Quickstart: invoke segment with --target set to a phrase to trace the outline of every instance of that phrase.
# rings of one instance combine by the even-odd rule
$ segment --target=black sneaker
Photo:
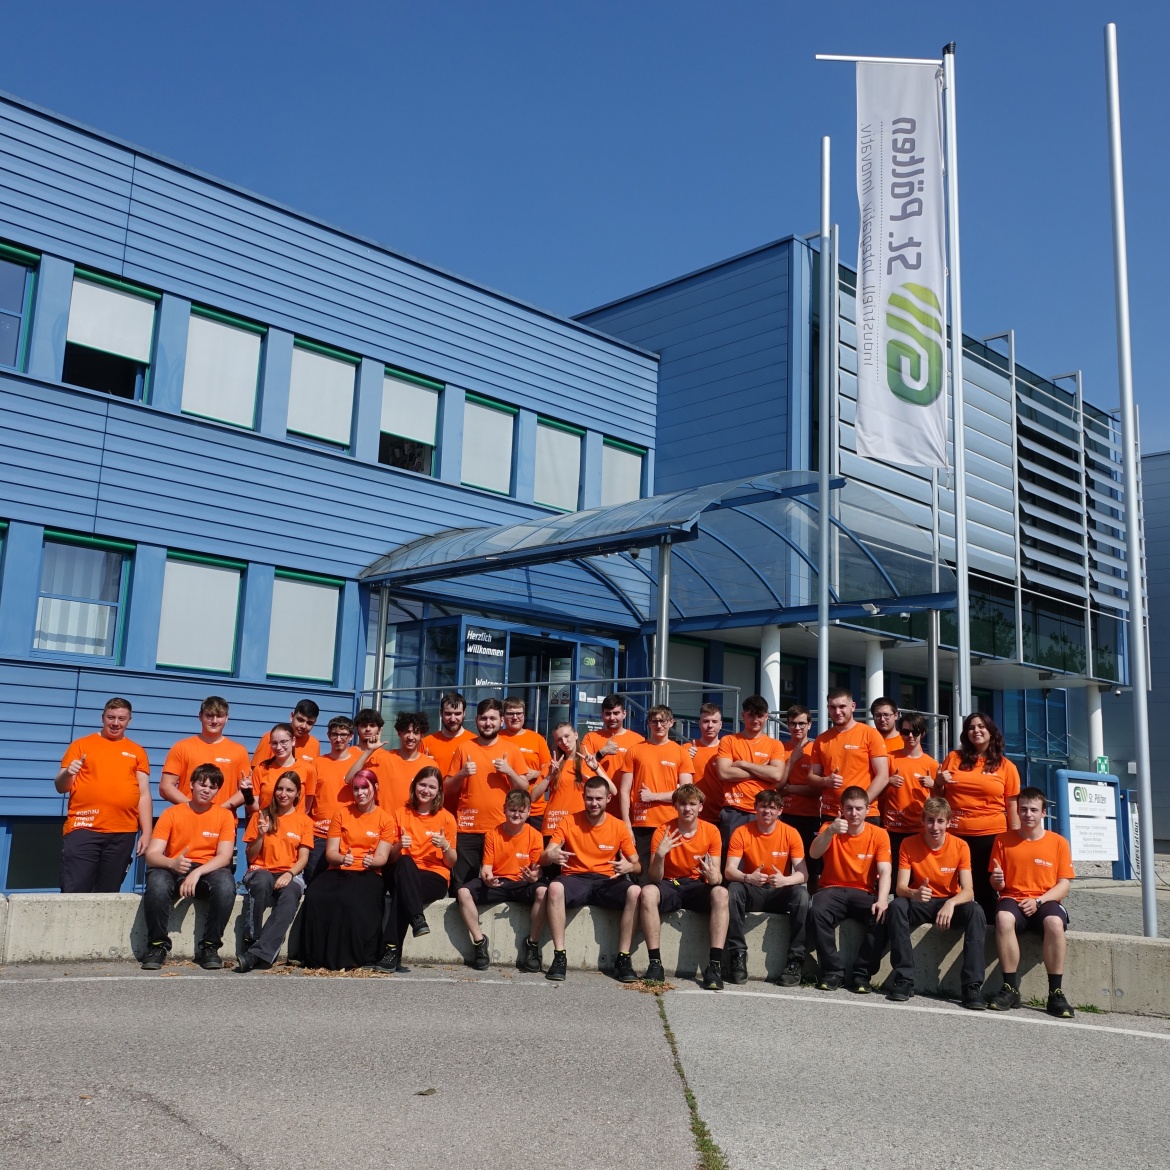
[[[804,962],[803,958],[790,958],[775,982],[786,987],[797,986],[801,983]]]
[[[651,960],[643,977],[646,982],[665,982],[665,973],[663,965],[660,960]]]
[[[988,1001],[987,1005],[991,1010],[1004,1011],[1015,1009],[1021,1007],[1021,999],[1019,990],[1005,983],[997,993]]]
[[[168,948],[163,943],[152,943],[148,948],[147,952],[141,964],[141,970],[160,970],[167,959]]]
[[[208,943],[201,943],[197,949],[194,961],[202,968],[206,970],[215,970],[222,969],[224,965],[218,953],[218,948]]]
[[[912,980],[901,977],[895,976],[886,998],[893,1002],[905,1002],[914,996],[914,984]]]
[[[870,994],[873,990],[869,981],[869,977],[864,975],[855,974],[850,977],[846,988],[852,993],[862,995]]]
[[[519,964],[521,969],[531,972],[539,972],[541,968],[541,959],[539,945],[527,937],[523,944],[523,950]]]
[[[982,995],[980,983],[971,983],[964,987],[962,993],[962,1006],[970,1010],[981,1011],[986,1009],[987,1005]]]
[[[255,969],[257,965],[257,958],[249,952],[246,952],[238,958],[234,969],[236,973],[243,974],[249,973]]]
[[[636,981],[637,977],[632,966],[631,955],[619,953],[615,961],[613,969],[613,975],[617,981],[628,984]]]
[[[566,979],[567,967],[567,956],[564,950],[554,950],[553,958],[549,968],[545,975],[546,979],[552,981],[563,981]]]
[[[478,941],[473,943],[473,956],[471,962],[471,967],[476,970],[485,970],[489,968],[490,964],[490,958],[488,941],[485,936]]]
[[[703,989],[717,991],[725,989],[720,960],[711,960],[703,972],[701,985]]]
[[[746,952],[736,951],[730,953],[730,966],[727,980],[734,985],[741,985],[746,984],[748,977],[747,971]]]
[[[414,938],[421,937],[427,935],[431,932],[425,917],[422,913],[414,917],[411,921],[411,927]]]
[[[839,974],[827,974],[819,977],[815,985],[817,990],[826,991],[836,991],[841,988],[843,981],[843,976]]]
[[[1060,1019],[1072,1019],[1075,1014],[1074,1010],[1067,1000],[1062,989],[1058,988],[1050,993],[1047,1000],[1046,1010],[1048,1014]]]
[[[383,973],[396,973],[402,970],[401,963],[401,952],[399,946],[392,944],[388,944],[381,959],[372,967],[375,971]]]

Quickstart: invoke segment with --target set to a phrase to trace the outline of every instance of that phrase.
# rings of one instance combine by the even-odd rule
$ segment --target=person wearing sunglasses
[[[926,720],[921,714],[903,714],[899,721],[898,731],[904,746],[891,754],[889,762],[889,783],[882,795],[882,824],[890,835],[892,855],[896,860],[902,842],[920,832],[924,802],[932,795],[939,768],[939,763],[923,750],[922,743],[926,730]]]

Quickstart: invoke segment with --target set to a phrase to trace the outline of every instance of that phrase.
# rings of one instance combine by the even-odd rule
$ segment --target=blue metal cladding
[[[789,415],[792,242],[781,241],[581,315],[579,320],[660,354],[659,407],[654,491],[664,492],[724,479],[730,466],[743,477],[789,468]]]

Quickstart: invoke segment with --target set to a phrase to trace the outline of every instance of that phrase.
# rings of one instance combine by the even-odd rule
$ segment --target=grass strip
[[[675,1038],[669,1023],[662,995],[657,998],[658,1011],[663,1024],[665,1036],[671,1051],[674,1067],[680,1079],[690,1116],[690,1125],[699,1159],[699,1170],[729,1170],[729,1164],[725,1155],[713,1138],[706,1124],[700,1116],[695,1097],[689,1086],[680,1058]]]

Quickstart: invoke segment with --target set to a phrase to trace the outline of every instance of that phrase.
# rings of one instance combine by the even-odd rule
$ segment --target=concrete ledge
[[[133,960],[143,955],[147,943],[138,895],[14,894],[0,900],[0,963]],[[1069,931],[1065,989],[1071,1001],[1104,1010],[1170,1016],[1170,940]],[[586,907],[569,913],[565,938],[570,969],[608,969],[617,954],[618,913]],[[962,936],[922,926],[914,934],[917,990],[927,994],[958,995]],[[458,963],[470,957],[471,946],[454,901],[444,900],[428,907],[429,935],[404,940],[405,962]],[[680,911],[663,918],[661,953],[670,979],[695,978],[706,963],[708,949],[707,918]],[[746,919],[749,977],[756,980],[777,976],[785,963],[788,945],[788,918],[760,913]],[[514,965],[529,928],[528,908],[506,904],[483,909],[481,919],[494,964]],[[180,901],[171,915],[172,956],[190,959],[203,921],[203,902]],[[1048,988],[1036,935],[1021,938],[1021,990],[1025,998],[1045,999]],[[846,921],[838,933],[846,968],[855,958],[862,936],[861,925]],[[994,992],[1001,984],[991,931],[985,946],[986,992]],[[238,949],[242,935],[242,899],[238,899],[223,952],[225,958]],[[634,967],[641,972],[647,961],[645,944],[636,936]],[[550,962],[553,948],[547,938],[541,943],[544,963]],[[880,982],[891,973],[887,956],[877,976]],[[808,960],[806,975],[815,974],[815,961]]]

